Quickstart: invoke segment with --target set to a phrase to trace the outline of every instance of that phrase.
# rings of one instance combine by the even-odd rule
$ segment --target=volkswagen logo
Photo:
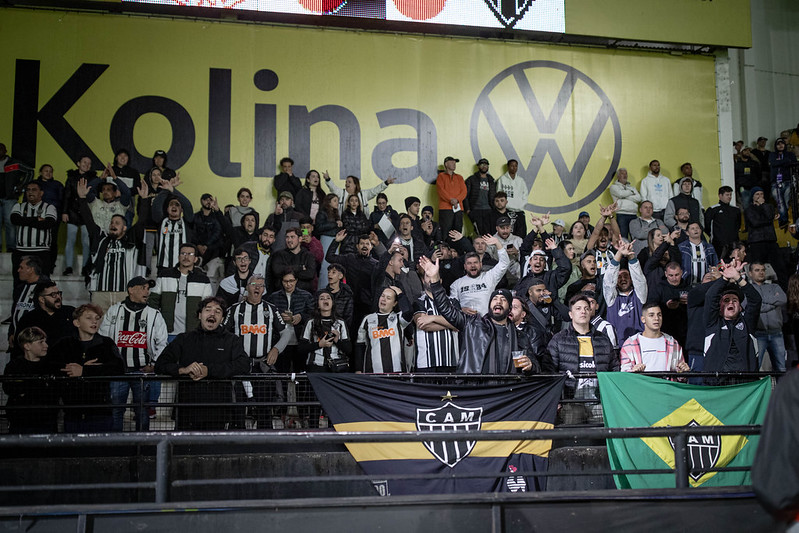
[[[621,131],[618,116],[609,98],[594,80],[576,68],[555,61],[533,60],[508,67],[490,80],[477,98],[470,122],[471,147],[475,160],[500,150],[506,159],[519,161],[519,173],[524,179],[530,191],[526,208],[535,212],[567,213],[593,202],[607,189],[618,166],[621,154]]]

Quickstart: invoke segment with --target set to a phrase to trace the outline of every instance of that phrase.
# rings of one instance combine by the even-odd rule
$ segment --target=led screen
[[[488,28],[500,28],[563,33],[565,29],[564,0],[122,0],[125,2],[177,6],[244,10],[305,15],[320,15],[377,19],[401,22],[470,26]]]

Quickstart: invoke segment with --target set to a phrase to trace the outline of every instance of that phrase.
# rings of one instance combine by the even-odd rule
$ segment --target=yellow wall
[[[204,191],[218,195],[221,203],[233,203],[239,186],[252,187],[255,208],[264,213],[273,208],[272,178],[256,177],[254,138],[256,106],[275,106],[276,159],[289,154],[289,136],[299,139],[291,156],[319,170],[329,169],[336,180],[349,171],[359,174],[367,188],[388,177],[387,165],[410,167],[388,191],[391,203],[401,211],[404,197],[413,194],[434,205],[434,189],[427,185],[447,154],[461,158],[458,172],[468,177],[480,155],[489,158],[495,178],[505,171],[503,163],[515,153],[526,170],[537,147],[557,146],[565,162],[559,174],[549,155],[542,156],[537,176],[525,175],[532,188],[529,200],[537,212],[549,210],[570,222],[589,204],[595,220],[597,203],[609,203],[608,177],[617,164],[628,167],[632,182],[638,186],[650,159],[660,159],[665,176],[679,178],[679,164],[690,161],[704,186],[707,204],[720,184],[713,59],[708,58],[489,41],[167,19],[4,9],[0,15],[0,70],[0,140],[7,143],[13,156],[32,147],[11,145],[18,59],[39,62],[39,108],[45,104],[83,64],[108,65],[63,117],[103,162],[112,158],[110,135],[114,116],[127,101],[149,95],[173,100],[187,111],[196,134],[189,159],[180,169],[185,185],[182,190],[196,203]],[[217,138],[226,128],[218,123],[209,129],[209,82],[211,72],[229,71],[231,96],[230,160],[241,165],[236,177],[219,177],[209,163],[209,137]],[[310,126],[310,149],[302,148],[300,120],[303,106],[309,110],[334,105],[337,115],[357,124],[359,139],[350,128],[344,136],[346,153],[361,155],[352,162],[339,159],[339,130],[329,121]],[[158,148],[168,149],[175,140],[168,122],[161,114],[143,114],[132,131],[136,149],[149,157]],[[42,124],[37,125],[35,164],[52,163],[60,180],[75,163]],[[401,138],[413,138],[411,151],[381,156],[382,143]],[[272,91],[257,89],[253,75],[267,68],[277,74],[279,82]],[[394,114],[415,124],[382,125],[387,110],[400,110]],[[596,146],[578,158],[592,124],[596,127]],[[532,93],[541,110],[537,123],[529,112]],[[559,122],[551,111],[560,92],[563,113]],[[576,159],[582,160],[585,171],[573,173]],[[495,117],[490,129],[485,110]],[[507,137],[504,148],[496,138]],[[298,162],[302,174],[309,166]],[[268,174],[277,172],[275,160]]]

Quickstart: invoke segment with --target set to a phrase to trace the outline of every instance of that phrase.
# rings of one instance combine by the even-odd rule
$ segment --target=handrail
[[[755,435],[760,433],[761,426],[736,426],[652,427],[626,428],[565,428],[526,430],[499,430],[420,432],[361,432],[293,431],[203,432],[147,432],[125,433],[30,435],[0,435],[0,449],[13,447],[42,448],[57,446],[111,446],[148,445],[156,447],[156,481],[131,484],[116,484],[112,486],[155,488],[155,503],[168,503],[170,488],[208,483],[228,484],[267,481],[276,482],[284,478],[256,478],[240,480],[223,479],[205,480],[171,480],[169,476],[173,445],[223,444],[227,445],[332,443],[399,442],[485,440],[547,440],[571,438],[605,439],[610,438],[674,437],[675,469],[633,471],[641,475],[671,473],[675,474],[675,486],[679,489],[689,489],[687,442],[689,435]],[[61,487],[51,485],[33,486],[29,485],[2,487],[0,492],[11,491],[52,490],[59,488],[70,490],[76,486],[67,484]],[[476,473],[443,476],[446,477],[504,477],[500,472]],[[516,475],[542,476],[563,475],[545,472],[516,472]],[[80,488],[110,488],[112,484],[81,484]],[[359,479],[370,480],[370,475],[337,477],[333,479]],[[740,467],[730,468],[706,469],[710,471],[741,471]],[[297,476],[290,479],[294,482],[318,478]],[[623,474],[631,471],[611,470],[602,474]],[[411,477],[429,478],[438,476],[426,474]]]

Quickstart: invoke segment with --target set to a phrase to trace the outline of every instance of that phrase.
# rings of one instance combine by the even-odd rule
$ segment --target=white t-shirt
[[[642,362],[646,365],[646,371],[650,372],[669,371],[669,360],[666,353],[666,346],[665,337],[661,335],[659,338],[649,338],[639,335],[638,338],[641,349]]]

